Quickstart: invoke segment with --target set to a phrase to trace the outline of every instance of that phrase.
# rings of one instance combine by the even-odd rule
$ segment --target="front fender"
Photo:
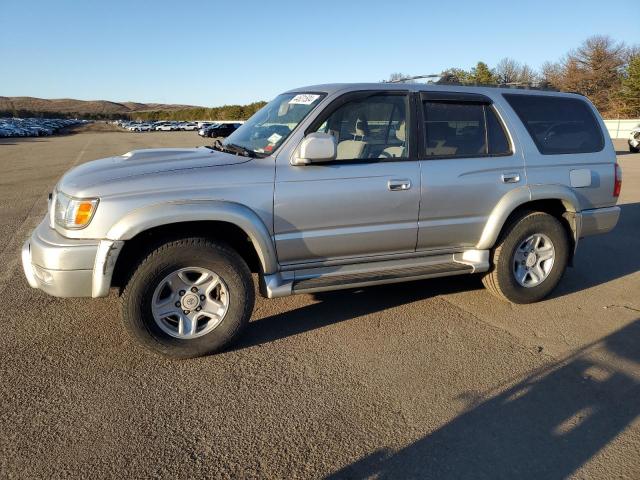
[[[152,228],[175,223],[197,221],[221,221],[231,223],[242,229],[249,236],[255,248],[265,274],[275,273],[278,269],[275,249],[268,230],[262,221],[254,211],[243,205],[231,202],[208,201],[179,201],[156,204],[133,210],[122,218],[108,231],[107,236],[108,240],[121,241],[129,240],[140,233]]]
[[[476,248],[482,250],[489,249],[493,247],[504,225],[511,213],[521,206],[529,202],[540,200],[560,200],[564,206],[567,212],[576,213],[580,211],[579,206],[579,202],[573,191],[566,185],[527,185],[516,188],[504,195],[493,210],[488,219]]]

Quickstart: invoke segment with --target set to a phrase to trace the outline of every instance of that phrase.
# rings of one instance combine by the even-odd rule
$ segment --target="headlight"
[[[66,229],[81,229],[86,227],[90,222],[96,210],[99,201],[97,198],[81,199],[71,197],[61,192],[56,192],[55,197],[54,216],[54,220],[56,224]]]

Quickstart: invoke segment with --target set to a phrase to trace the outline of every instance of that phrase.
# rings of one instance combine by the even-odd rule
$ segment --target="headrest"
[[[402,121],[398,126],[395,131],[395,135],[398,140],[402,142],[405,142],[406,136],[406,125],[405,121]]]
[[[357,118],[355,122],[355,126],[353,134],[356,136],[368,136],[369,132],[368,123],[365,117],[361,115]]]
[[[369,122],[367,122],[367,117],[360,111],[355,118],[353,125],[353,130],[349,133],[356,137],[366,137],[369,133]]]

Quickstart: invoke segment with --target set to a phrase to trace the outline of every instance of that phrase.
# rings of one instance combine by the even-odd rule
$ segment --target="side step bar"
[[[469,250],[465,252],[389,260],[375,261],[364,263],[306,268],[266,275],[261,278],[260,289],[263,296],[273,298],[296,294],[361,287],[379,284],[394,283],[406,281],[487,271],[489,267],[489,252],[484,250]]]
[[[438,264],[394,269],[375,272],[360,272],[330,275],[326,275],[293,281],[292,288],[294,293],[305,291],[314,291],[328,287],[333,287],[338,288],[344,285],[353,285],[377,283],[381,283],[394,280],[403,281],[410,278],[416,278],[444,274],[471,273],[473,267],[465,265],[452,262]]]

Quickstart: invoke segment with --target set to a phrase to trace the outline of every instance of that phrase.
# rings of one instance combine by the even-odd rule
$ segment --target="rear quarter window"
[[[505,94],[503,95],[525,126],[541,154],[549,155],[562,154],[592,153],[601,151],[604,147],[604,138],[597,120],[591,108],[583,99],[554,96],[517,94]]]

